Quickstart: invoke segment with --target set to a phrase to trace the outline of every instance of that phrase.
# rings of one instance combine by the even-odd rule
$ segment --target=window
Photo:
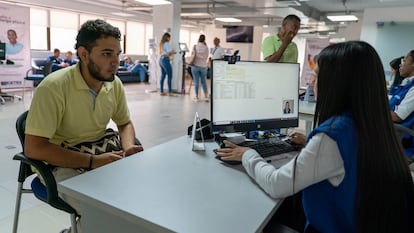
[[[74,46],[76,42],[76,38],[78,31],[79,19],[79,15],[75,13],[61,11],[51,10],[50,13],[50,41],[51,49],[58,48],[63,53],[67,51],[74,51]]]
[[[48,46],[47,40],[48,42],[47,34],[48,20],[47,22],[48,16],[48,11],[42,9],[30,8],[30,41],[30,45],[31,49],[40,50],[46,50],[48,49],[47,44]]]
[[[144,50],[145,50],[145,36],[142,35],[146,35],[145,30],[145,24],[141,23],[133,22],[127,22],[126,39],[126,49],[125,53],[132,54],[146,54]]]
[[[124,44],[125,28],[125,23],[124,21],[112,20],[108,20],[110,19],[106,20],[106,22],[107,22],[113,26],[118,28],[120,30],[121,34],[121,50],[122,52],[125,51]]]

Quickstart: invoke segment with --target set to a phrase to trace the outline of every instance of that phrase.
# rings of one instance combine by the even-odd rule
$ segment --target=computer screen
[[[180,52],[189,52],[189,50],[186,43],[182,43],[180,42],[179,44]]]
[[[299,63],[275,63],[251,61],[239,61],[234,64],[230,64],[226,61],[214,60],[212,64],[212,75],[211,84],[212,88],[211,99],[211,120],[213,133],[232,132],[245,132],[253,130],[266,130],[270,129],[296,127],[298,126],[299,84]]]
[[[5,43],[0,42],[0,60],[6,60],[6,48]]]

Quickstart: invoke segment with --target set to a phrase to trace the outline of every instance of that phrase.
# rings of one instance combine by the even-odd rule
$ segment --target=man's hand
[[[306,137],[305,135],[300,133],[295,132],[288,136],[292,137],[291,138],[290,141],[294,144],[302,146],[305,146],[306,142]]]
[[[287,45],[291,43],[292,39],[296,36],[296,33],[292,31],[285,31],[284,33],[279,35],[281,40],[282,40],[282,43]]]
[[[113,152],[109,152],[97,155],[91,155],[93,156],[92,161],[91,168],[94,169],[105,165],[118,160],[121,159],[122,159],[124,152],[122,151],[117,151]]]
[[[143,151],[143,146],[141,145],[137,146],[139,145],[134,145],[128,148],[124,151],[124,155],[125,157],[130,155],[135,154],[141,151]]]

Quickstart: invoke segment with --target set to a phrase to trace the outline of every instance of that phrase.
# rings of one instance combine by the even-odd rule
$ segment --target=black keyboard
[[[264,158],[294,151],[296,150],[295,146],[292,145],[287,142],[283,141],[277,137],[273,138],[261,139],[258,140],[252,141],[246,141],[239,144],[237,145],[248,147],[254,149]],[[240,161],[226,160],[228,161],[222,160],[221,159],[221,157],[217,156],[215,158],[232,165],[237,165],[242,163]],[[218,150],[216,149],[214,150],[215,154]]]
[[[287,142],[283,141],[277,137],[273,137],[275,138],[260,139],[255,141],[246,141],[239,144],[241,146],[249,147],[256,150],[261,156],[265,158],[268,157],[285,153],[290,152],[295,150],[295,147]]]

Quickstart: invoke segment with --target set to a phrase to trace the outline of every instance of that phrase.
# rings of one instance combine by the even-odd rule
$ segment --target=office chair
[[[32,61],[32,68],[31,68],[27,70],[26,75],[24,79],[23,90],[23,98],[24,96],[24,95],[26,87],[25,82],[28,81],[33,81],[33,85],[34,87],[38,85],[46,76],[52,72],[52,69],[53,61],[46,62],[44,66],[37,66],[33,60]]]
[[[18,177],[18,184],[13,227],[13,233],[17,233],[21,199],[23,193],[32,193],[39,199],[44,202],[45,202],[54,207],[70,214],[71,222],[72,232],[77,233],[76,220],[80,217],[77,213],[76,210],[69,205],[58,196],[57,186],[56,181],[48,165],[41,161],[31,159],[25,156],[24,151],[14,155],[13,160],[17,160],[20,161],[20,165]],[[24,150],[25,127],[28,110],[19,116],[16,122],[16,130],[23,149]],[[39,177],[35,177],[31,183],[31,189],[22,188],[26,178],[34,174],[31,168],[32,166],[38,171],[37,173],[43,178],[45,185],[41,184]]]
[[[406,135],[414,136],[414,125],[413,128],[409,128],[400,124],[394,123],[394,127],[396,131],[397,136],[401,142]],[[404,148],[404,153],[408,159],[410,170],[414,172],[414,148]]]

